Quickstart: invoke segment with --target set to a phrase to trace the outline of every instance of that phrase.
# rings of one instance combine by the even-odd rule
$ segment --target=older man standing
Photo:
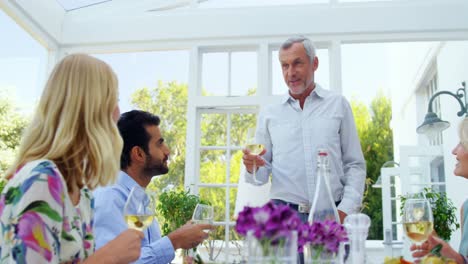
[[[282,45],[279,52],[279,58],[285,82],[289,88],[289,92],[279,104],[271,105],[261,111],[258,118],[256,137],[257,142],[264,145],[265,149],[260,156],[253,155],[245,148],[243,162],[248,172],[246,176],[247,181],[254,184],[263,184],[267,182],[271,173],[272,181],[270,197],[275,203],[286,204],[298,211],[303,222],[307,220],[316,185],[316,155],[319,148],[327,148],[330,161],[331,176],[329,180],[332,194],[338,209],[339,216],[342,223],[347,214],[356,212],[360,209],[363,193],[366,173],[365,164],[351,108],[348,102],[343,96],[322,88],[315,82],[314,74],[318,67],[319,61],[315,53],[315,49],[310,40],[302,36],[298,36],[287,39]],[[254,159],[257,165],[256,180],[252,176]]]

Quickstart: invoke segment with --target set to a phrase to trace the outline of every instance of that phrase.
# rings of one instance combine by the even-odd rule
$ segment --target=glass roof
[[[56,0],[64,9],[66,11],[70,11],[107,3],[107,7],[112,9],[126,7],[123,9],[144,7],[142,8],[148,11],[166,11],[185,8],[225,8],[246,7],[265,6],[288,5],[298,5],[317,4],[330,3],[332,0],[141,0],[137,1],[131,0]],[[379,2],[386,1],[391,2],[400,1],[409,2],[415,0],[338,0],[338,2]]]
[[[78,9],[95,5],[103,3],[113,1],[111,0],[56,0],[64,9],[66,11],[70,11]]]

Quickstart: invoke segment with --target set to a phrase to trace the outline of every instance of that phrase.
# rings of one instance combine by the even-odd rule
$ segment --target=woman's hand
[[[122,232],[122,233],[103,247],[97,251],[83,263],[89,264],[98,263],[121,264],[126,264],[132,262],[136,260],[140,257],[141,247],[141,241],[144,237],[143,233],[139,231],[131,229]]]
[[[446,242],[433,234],[431,234],[425,242],[421,245],[417,245],[413,244],[409,249],[413,252],[412,255],[415,258],[421,258],[429,254],[432,249],[439,244],[443,246],[440,251],[440,255],[446,258],[454,259],[458,263],[463,263],[461,255],[456,251]],[[417,260],[416,263],[420,263],[420,260]]]

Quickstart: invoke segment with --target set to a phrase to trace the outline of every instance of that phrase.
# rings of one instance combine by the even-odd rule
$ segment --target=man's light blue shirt
[[[269,106],[261,111],[258,118],[256,138],[257,142],[264,145],[267,151],[263,156],[267,166],[259,168],[256,174],[257,179],[263,184],[268,181],[270,174],[272,183],[270,195],[270,199],[278,199],[297,204],[302,203],[312,203],[316,186],[316,158],[318,148],[328,149],[331,174],[329,179],[331,191],[335,202],[341,201],[337,209],[349,214],[359,211],[362,199],[366,174],[366,166],[357,132],[351,107],[343,96],[324,89],[317,84],[315,88],[305,101],[302,110],[298,101],[287,94],[281,103]],[[246,173],[246,181],[255,184],[251,173]]]
[[[123,209],[128,196],[132,188],[138,185],[129,175],[121,171],[116,184],[108,187],[99,188],[94,191],[95,206],[94,217],[94,229],[96,249],[100,248],[110,241],[117,237],[119,234],[128,229],[128,227],[124,220]],[[164,264],[169,263],[174,259],[175,255],[173,245],[168,237],[161,237],[158,221],[154,220],[153,224],[148,227],[144,232],[145,236],[142,242],[141,254],[139,259],[136,263],[153,263]]]

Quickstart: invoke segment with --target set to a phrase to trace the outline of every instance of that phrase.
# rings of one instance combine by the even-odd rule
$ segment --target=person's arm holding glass
[[[207,234],[203,230],[212,226],[210,226],[187,224],[172,232],[166,236],[160,238],[160,231],[157,222],[155,221],[150,227],[151,228],[143,230],[145,237],[142,242],[141,247],[141,253],[140,257],[136,263],[158,263],[165,264],[171,262],[175,256],[175,250],[179,248],[189,249],[197,245],[206,238]],[[96,205],[94,225],[96,236],[96,247],[100,249],[106,247],[110,241],[126,230],[128,229],[123,210],[127,198],[123,194],[122,190],[117,186],[107,188],[101,188],[95,191]]]
[[[271,173],[271,169],[272,145],[267,128],[266,119],[261,111],[258,117],[257,128],[255,132],[255,143],[263,146],[263,150],[257,155],[251,153],[251,151],[247,148],[243,148],[243,163],[246,168],[245,179],[247,182],[256,185],[262,185],[268,182],[268,178]],[[254,174],[254,163],[255,165],[255,177]]]
[[[103,247],[109,241],[128,228],[124,218],[130,219],[142,218],[142,216],[149,221],[152,217],[145,212],[125,214],[125,204],[131,194],[132,188],[139,188],[143,193],[154,176],[165,174],[169,171],[168,164],[170,149],[166,144],[159,126],[160,118],[150,113],[138,110],[135,110],[121,114],[118,123],[119,131],[124,143],[123,151],[121,152],[120,163],[121,170],[118,175],[116,184],[99,189],[95,193],[95,220],[96,244],[97,248]],[[170,263],[175,256],[175,250],[180,248],[187,249],[193,248],[203,241],[209,235],[203,230],[212,229],[212,225],[206,224],[193,224],[189,223],[162,237],[159,226],[158,221],[152,221],[148,228],[143,230],[145,235],[142,241],[141,255],[137,263]],[[141,221],[143,219],[137,219],[129,224],[140,229],[149,224]],[[147,200],[145,193],[138,201]],[[153,213],[155,209],[153,205]]]
[[[410,250],[413,251],[412,256],[415,258],[422,258],[430,254],[431,250],[438,245],[442,245],[440,252],[441,256],[452,259],[456,261],[456,263],[462,264],[466,263],[467,258],[463,256],[454,249],[445,241],[438,237],[434,234],[431,234],[425,242],[420,245],[414,243],[410,248]]]

